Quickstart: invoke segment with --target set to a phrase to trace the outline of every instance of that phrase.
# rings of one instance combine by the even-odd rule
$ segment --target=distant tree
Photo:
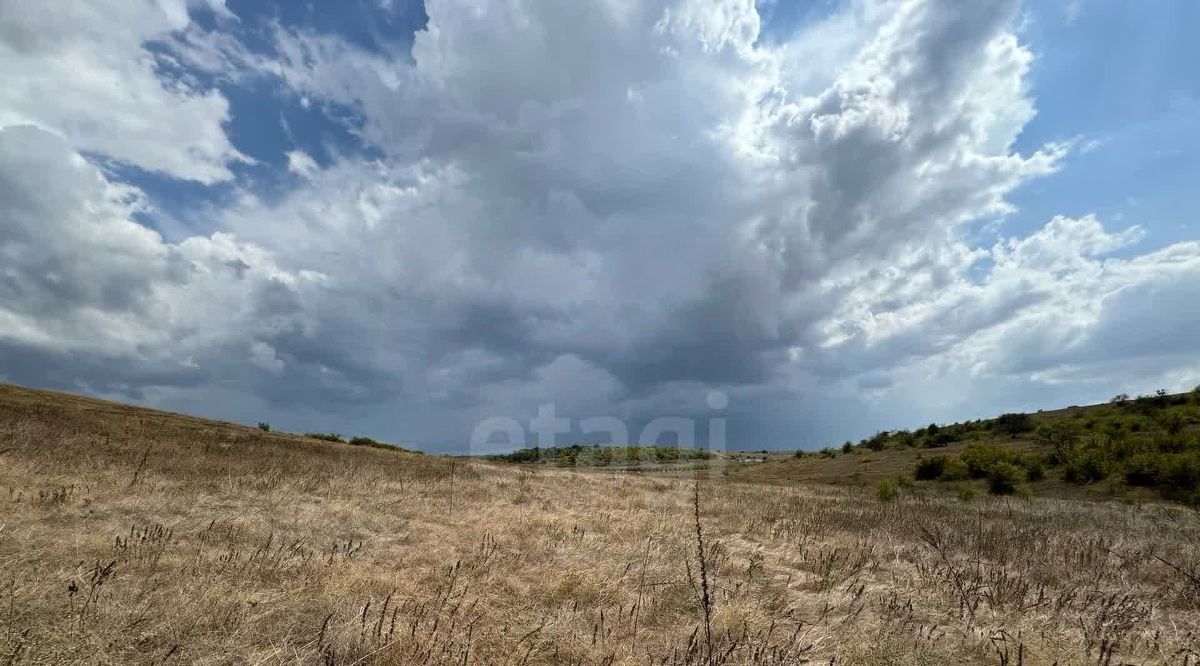
[[[1034,425],[1030,415],[1023,413],[1007,413],[1000,416],[996,419],[996,429],[1006,434],[1015,439],[1020,434],[1034,430]]]
[[[873,451],[879,451],[886,448],[889,434],[886,430],[878,433],[865,442],[867,448]]]
[[[1120,393],[1113,397],[1109,402],[1113,405],[1119,406],[1123,406],[1127,404],[1131,397],[1126,393]]]
[[[1198,385],[1192,390],[1191,395],[1192,401],[1196,403],[1200,403],[1200,385]]]
[[[842,452],[847,453],[851,453],[854,447],[853,443],[849,441],[845,441],[841,448]]]
[[[269,423],[265,422],[259,422],[257,426],[259,430],[266,432],[270,432],[271,430]]]
[[[1059,449],[1067,448],[1074,445],[1078,438],[1079,434],[1075,427],[1069,423],[1061,421],[1041,426],[1037,430],[1037,438],[1044,443]]]

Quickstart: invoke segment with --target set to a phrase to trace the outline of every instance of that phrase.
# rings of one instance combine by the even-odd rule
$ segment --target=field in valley
[[[902,487],[895,501],[880,502],[874,488],[771,479],[771,484],[729,480],[723,460],[699,467],[694,477],[508,465],[339,444],[0,384],[0,664],[944,664],[1195,664],[1200,662],[1200,516],[1179,504],[981,496],[968,501],[918,485]]]

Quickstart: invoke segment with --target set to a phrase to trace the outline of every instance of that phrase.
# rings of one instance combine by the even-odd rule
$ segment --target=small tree
[[[1116,406],[1123,406],[1127,404],[1131,397],[1126,393],[1120,393],[1112,398],[1109,403]]]
[[[258,429],[265,432],[271,432],[271,426],[266,422],[259,422],[257,425]]]
[[[1001,432],[1007,434],[1014,439],[1020,434],[1034,430],[1034,425],[1030,415],[1023,413],[1006,413],[996,419],[996,428]]]
[[[1038,427],[1036,435],[1040,441],[1054,448],[1053,462],[1063,463],[1070,457],[1079,436],[1078,431],[1071,424],[1062,421]]]

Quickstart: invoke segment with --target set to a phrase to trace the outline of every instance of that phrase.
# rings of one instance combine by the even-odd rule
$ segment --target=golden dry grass
[[[871,492],[848,488],[739,484],[708,478],[699,483],[705,559],[698,556],[691,481],[684,478],[507,467],[333,444],[0,385],[0,664],[226,664],[744,664],[1079,663],[1197,663],[1200,653],[1200,518],[1180,507],[1039,499],[962,501],[904,492],[896,503],[880,504]],[[706,639],[699,569],[704,565],[712,593],[711,641]]]

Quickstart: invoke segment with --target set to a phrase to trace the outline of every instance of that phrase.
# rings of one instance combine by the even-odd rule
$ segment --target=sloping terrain
[[[927,427],[912,431],[888,431],[843,447],[785,456],[773,455],[763,464],[731,466],[728,475],[733,480],[784,484],[815,483],[872,488],[885,479],[912,482],[928,491],[989,492],[995,466],[1004,465],[1013,483],[1010,491],[1043,496],[1137,501],[1170,499],[1186,504],[1200,504],[1200,390],[1183,394],[1159,394],[1134,398],[1119,396],[1109,403],[1024,414],[1007,414],[993,419]],[[950,464],[945,470],[934,463],[922,473],[921,468],[930,461]]]
[[[722,482],[720,465],[696,479],[511,466],[349,446],[62,395],[0,385],[0,664],[690,664],[1195,663],[1200,656],[1200,518],[1178,505],[980,497],[970,502],[903,488],[895,500],[881,503],[871,489]]]

